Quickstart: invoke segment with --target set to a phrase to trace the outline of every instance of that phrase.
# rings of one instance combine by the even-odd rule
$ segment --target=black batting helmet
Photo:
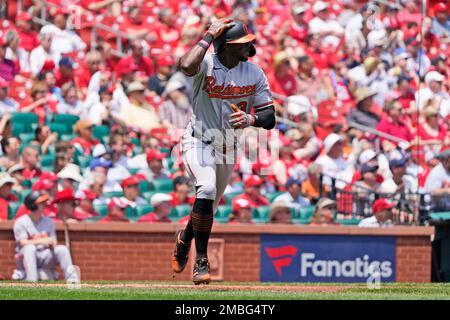
[[[246,43],[251,42],[255,40],[255,35],[251,34],[245,24],[239,21],[234,21],[230,22],[235,25],[223,31],[221,35],[215,39],[213,43],[216,53],[222,45],[226,43]],[[255,56],[256,50],[252,43],[249,50],[249,57]]]
[[[42,194],[38,191],[32,191],[31,193],[26,196],[24,200],[24,204],[27,209],[31,211],[36,211],[38,208],[38,204],[47,202],[49,200],[49,196],[45,194]]]

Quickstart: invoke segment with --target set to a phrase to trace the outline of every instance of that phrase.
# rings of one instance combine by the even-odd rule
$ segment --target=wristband
[[[208,49],[210,45],[211,44],[206,41],[202,39],[203,40],[200,40],[197,44],[201,47],[206,50],[208,50]]]
[[[211,31],[207,30],[204,35],[204,38],[209,37],[211,38],[211,41],[215,39],[213,38],[215,38],[213,33]]]

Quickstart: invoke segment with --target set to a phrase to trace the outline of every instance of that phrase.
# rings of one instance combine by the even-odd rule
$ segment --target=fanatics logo
[[[289,246],[284,246],[276,248],[265,248],[266,254],[269,256],[276,271],[279,276],[283,276],[282,268],[290,266],[292,262],[292,257],[297,254],[298,250],[295,246],[291,246],[287,245]]]

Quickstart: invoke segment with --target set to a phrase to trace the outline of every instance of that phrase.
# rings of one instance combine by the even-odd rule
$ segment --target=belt
[[[204,143],[208,145],[212,144],[215,140],[215,136],[214,138],[213,136],[211,140],[206,140],[202,138],[198,140],[200,140]],[[235,151],[237,146],[237,140],[235,136],[234,140],[233,151]],[[227,146],[225,145],[223,145],[223,153],[226,153],[227,149]],[[192,130],[191,137],[198,138],[196,137],[195,137],[194,130]]]

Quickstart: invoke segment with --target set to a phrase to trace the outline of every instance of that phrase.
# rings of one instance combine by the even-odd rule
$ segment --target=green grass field
[[[147,300],[164,300],[168,299],[175,300],[254,300],[326,300],[330,299],[347,300],[373,300],[394,300],[415,299],[424,300],[429,299],[433,300],[442,299],[450,300],[450,283],[444,284],[382,284],[380,289],[369,289],[363,284],[323,284],[237,283],[215,283],[208,286],[195,287],[186,282],[169,283],[165,282],[91,282],[83,283],[81,289],[69,289],[62,283],[32,284],[0,282],[0,300],[10,299],[21,300],[47,299],[52,300],[83,300],[87,299],[102,300],[126,300],[130,299]]]

